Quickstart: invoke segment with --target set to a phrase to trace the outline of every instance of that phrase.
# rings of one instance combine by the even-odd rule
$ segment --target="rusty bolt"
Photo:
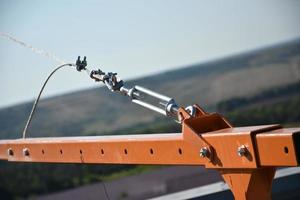
[[[204,147],[200,149],[200,157],[204,158],[205,157],[209,157],[210,152],[209,151],[207,147]]]
[[[29,150],[28,148],[24,148],[23,151],[23,156],[29,156],[30,155]]]
[[[241,157],[246,155],[248,151],[246,146],[244,145],[242,145],[238,147],[237,152],[238,156],[240,156]]]
[[[9,148],[7,151],[8,156],[13,156],[14,154],[13,150],[11,149],[13,148]]]

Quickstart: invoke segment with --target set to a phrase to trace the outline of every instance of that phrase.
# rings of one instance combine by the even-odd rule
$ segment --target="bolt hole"
[[[8,150],[8,154],[9,156],[13,156],[14,154],[13,150],[10,148]]]
[[[26,156],[30,156],[29,150],[26,148],[24,148],[23,151],[23,155]]]
[[[61,148],[60,150],[60,154],[63,154],[63,152]]]
[[[101,150],[101,154],[103,155],[104,154],[104,150],[102,148]]]
[[[80,154],[84,153],[83,152],[80,148]]]
[[[45,152],[43,148],[42,150],[42,154],[45,154]]]
[[[182,154],[182,149],[180,148],[179,147],[178,152],[181,156]]]
[[[150,154],[153,154],[154,152],[152,148],[150,150]]]
[[[287,155],[289,151],[288,147],[285,146],[284,149],[284,151]]]
[[[126,148],[125,150],[124,148],[124,153],[127,154],[128,153]]]

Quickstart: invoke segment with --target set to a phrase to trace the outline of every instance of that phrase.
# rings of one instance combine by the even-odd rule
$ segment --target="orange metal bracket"
[[[265,199],[271,199],[271,188],[276,166],[299,166],[300,160],[300,128],[293,128],[287,129],[283,128],[279,125],[270,125],[234,128],[225,118],[216,113],[209,114],[203,111],[199,106],[195,105],[197,109],[196,116],[192,117],[182,108],[179,109],[179,114],[182,121],[182,133],[166,134],[137,135],[115,136],[81,137],[51,138],[34,138],[10,140],[0,140],[0,159],[5,159],[9,161],[28,162],[85,163],[146,164],[185,165],[203,165],[207,168],[213,168],[219,170],[224,179],[231,189],[236,199],[240,200]]]

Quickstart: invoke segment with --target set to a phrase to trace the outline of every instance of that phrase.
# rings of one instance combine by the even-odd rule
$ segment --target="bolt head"
[[[209,155],[209,151],[207,147],[203,147],[202,149],[201,147],[199,154],[200,152],[200,157],[205,158],[203,157],[208,157]]]
[[[240,156],[241,157],[246,155],[248,151],[246,146],[244,145],[242,145],[238,147],[237,152],[238,156]]]

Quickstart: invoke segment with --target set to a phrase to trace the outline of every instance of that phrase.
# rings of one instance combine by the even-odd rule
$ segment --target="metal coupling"
[[[87,70],[86,69],[87,64],[86,57],[85,55],[84,58],[81,62],[80,57],[79,55],[76,62],[76,67],[77,71],[81,72],[79,71],[83,70]]]
[[[127,95],[132,99],[134,99],[134,92],[137,90],[134,88],[135,87],[131,88],[128,90],[127,91]]]
[[[166,103],[165,108],[165,109],[167,116],[176,116],[178,112],[178,106],[175,101],[174,99],[170,99],[172,100],[168,100],[170,101]]]

